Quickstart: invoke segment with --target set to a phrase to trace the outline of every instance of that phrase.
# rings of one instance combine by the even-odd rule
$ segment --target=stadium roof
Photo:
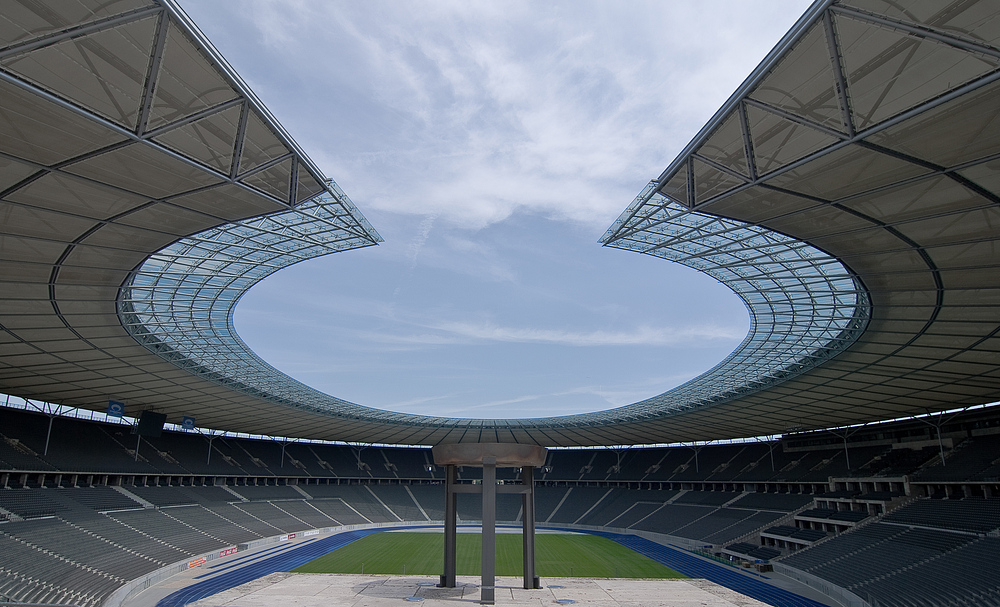
[[[603,243],[684,263],[722,280],[744,299],[752,315],[751,332],[735,352],[705,375],[657,397],[610,411],[554,418],[499,420],[434,418],[378,411],[322,394],[283,375],[249,351],[232,328],[232,309],[246,289],[274,271],[303,259],[377,243],[380,238],[341,191],[324,177],[174,4],[137,1],[104,4],[83,1],[13,4],[0,15],[0,264],[0,391],[99,410],[111,399],[167,413],[172,421],[194,414],[200,426],[255,433],[377,443],[528,442],[550,445],[606,445],[703,440],[780,433],[916,414],[1000,400],[1000,93],[1000,20],[991,1],[926,2],[906,11],[882,0],[816,3],[658,180],[641,193],[603,237]]]

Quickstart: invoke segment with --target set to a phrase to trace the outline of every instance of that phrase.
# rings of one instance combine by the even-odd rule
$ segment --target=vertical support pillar
[[[456,570],[457,566],[456,555],[457,515],[457,495],[454,490],[456,478],[456,465],[446,465],[446,491],[444,533],[444,571],[440,577],[439,587],[454,588],[456,584]]]
[[[495,604],[495,564],[496,554],[495,550],[496,494],[496,456],[483,456],[482,505],[482,559],[481,604],[490,605]]]
[[[49,447],[52,430],[54,418],[54,415],[49,415],[49,422],[48,427],[44,449],[43,456],[47,456],[48,454]]]
[[[535,573],[535,506],[533,472],[533,466],[523,466],[522,471],[522,482],[527,490],[522,494],[523,552],[523,588],[528,589],[535,589],[540,588],[540,582],[538,577]]]

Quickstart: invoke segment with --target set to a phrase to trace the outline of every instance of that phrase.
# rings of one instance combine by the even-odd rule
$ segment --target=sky
[[[662,172],[809,6],[801,0],[632,2],[342,1],[180,0],[185,10],[326,176],[335,180],[385,239],[381,245],[310,260],[280,271],[253,287],[236,307],[236,331],[256,353],[281,371],[321,391],[368,407],[414,414],[482,418],[538,417],[595,411],[627,405],[671,389],[716,365],[742,341],[750,325],[746,308],[733,293],[707,276],[664,260],[601,246],[598,239],[648,182]]]

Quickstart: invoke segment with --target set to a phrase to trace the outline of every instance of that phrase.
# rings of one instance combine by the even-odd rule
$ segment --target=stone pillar
[[[525,589],[540,589],[540,581],[535,572],[535,509],[533,471],[533,466],[523,466],[522,471],[522,483],[526,488],[526,492],[522,494],[522,518],[523,540],[523,580]]]
[[[482,526],[481,595],[480,603],[490,605],[495,604],[495,572],[496,550],[495,528],[496,516],[496,456],[483,456]]]
[[[440,577],[439,587],[455,588],[456,584],[456,575],[457,563],[456,558],[457,526],[457,495],[454,490],[456,478],[456,465],[446,465],[446,492],[444,534],[444,572]]]

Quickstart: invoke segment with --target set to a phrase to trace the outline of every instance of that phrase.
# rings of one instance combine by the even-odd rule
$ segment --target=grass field
[[[443,569],[443,533],[386,532],[370,535],[299,567],[294,572],[313,573],[439,575]],[[685,576],[606,538],[591,535],[541,534],[536,536],[536,574],[542,577],[652,578],[681,578]],[[522,534],[497,534],[496,539],[496,574],[502,576],[522,576]],[[482,535],[462,533],[457,535],[457,575],[480,575]]]

